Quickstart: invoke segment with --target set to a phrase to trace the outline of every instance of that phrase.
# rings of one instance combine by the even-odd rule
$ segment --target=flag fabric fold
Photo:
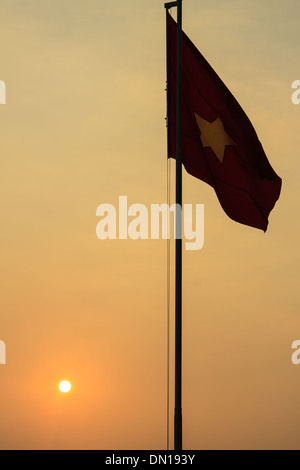
[[[266,231],[268,226],[268,217],[280,195],[282,182],[271,166],[255,131],[250,121],[237,101],[212,68],[187,36],[182,32],[182,162],[188,173],[212,186],[225,213],[232,219],[240,223]],[[167,17],[167,61],[168,101],[168,158],[176,158],[176,85],[177,55],[177,24],[168,12]]]

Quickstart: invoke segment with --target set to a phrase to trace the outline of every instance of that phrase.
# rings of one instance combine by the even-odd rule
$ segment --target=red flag
[[[226,214],[235,221],[267,231],[268,217],[280,195],[281,187],[281,180],[274,171],[269,163],[262,146],[250,121],[234,97],[184,32],[182,42],[182,161],[187,172],[213,187]],[[167,18],[167,40],[168,110],[168,156],[176,159],[176,98],[177,24],[168,13]]]

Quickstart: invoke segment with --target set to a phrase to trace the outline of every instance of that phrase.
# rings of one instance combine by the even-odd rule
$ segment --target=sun
[[[69,381],[65,380],[64,380],[59,383],[59,390],[63,393],[68,393],[71,389],[71,383]]]

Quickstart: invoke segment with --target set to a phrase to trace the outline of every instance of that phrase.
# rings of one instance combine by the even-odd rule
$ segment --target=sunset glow
[[[176,207],[176,159],[168,159],[168,125],[175,122],[175,115],[167,117],[167,86],[166,1],[30,0],[0,1],[1,66],[0,75],[0,196],[1,236],[0,313],[0,450],[97,450],[122,451],[166,449],[169,433],[169,448],[173,451],[175,394],[175,317],[176,259],[174,214]],[[299,33],[300,2],[296,0],[215,0],[208,2],[183,0],[183,30],[247,115],[276,174],[283,178],[282,194],[271,213],[267,232],[238,223],[227,216],[213,187],[188,173],[183,166],[182,181],[184,235],[182,267],[182,405],[183,445],[185,450],[300,450],[300,252],[300,162],[300,98]],[[184,100],[183,109],[188,118],[183,140],[209,154],[210,164],[202,160],[208,182],[228,162],[227,155],[237,163],[233,175],[242,175],[243,189],[245,160],[238,155],[235,131],[226,121],[237,105],[220,115],[211,104],[205,114]],[[189,99],[197,96],[203,105],[206,87],[184,72],[183,77]],[[240,199],[250,200],[241,189],[234,206],[239,214]],[[260,185],[246,185],[255,194],[262,189]],[[177,8],[171,8],[172,19],[177,20]],[[238,134],[247,138],[243,128]]]

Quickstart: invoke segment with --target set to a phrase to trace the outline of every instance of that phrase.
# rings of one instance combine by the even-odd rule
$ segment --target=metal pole
[[[175,399],[174,422],[174,450],[182,450],[182,0],[164,5],[168,9],[173,6],[177,6],[177,94],[176,117],[176,212],[176,244],[175,251],[176,255],[175,294]]]
[[[178,0],[177,15],[177,109],[176,132],[176,184],[177,226],[179,230],[179,237],[176,238],[176,273],[175,316],[175,405],[174,428],[174,450],[182,450],[182,210],[181,212],[182,204],[182,0]]]

